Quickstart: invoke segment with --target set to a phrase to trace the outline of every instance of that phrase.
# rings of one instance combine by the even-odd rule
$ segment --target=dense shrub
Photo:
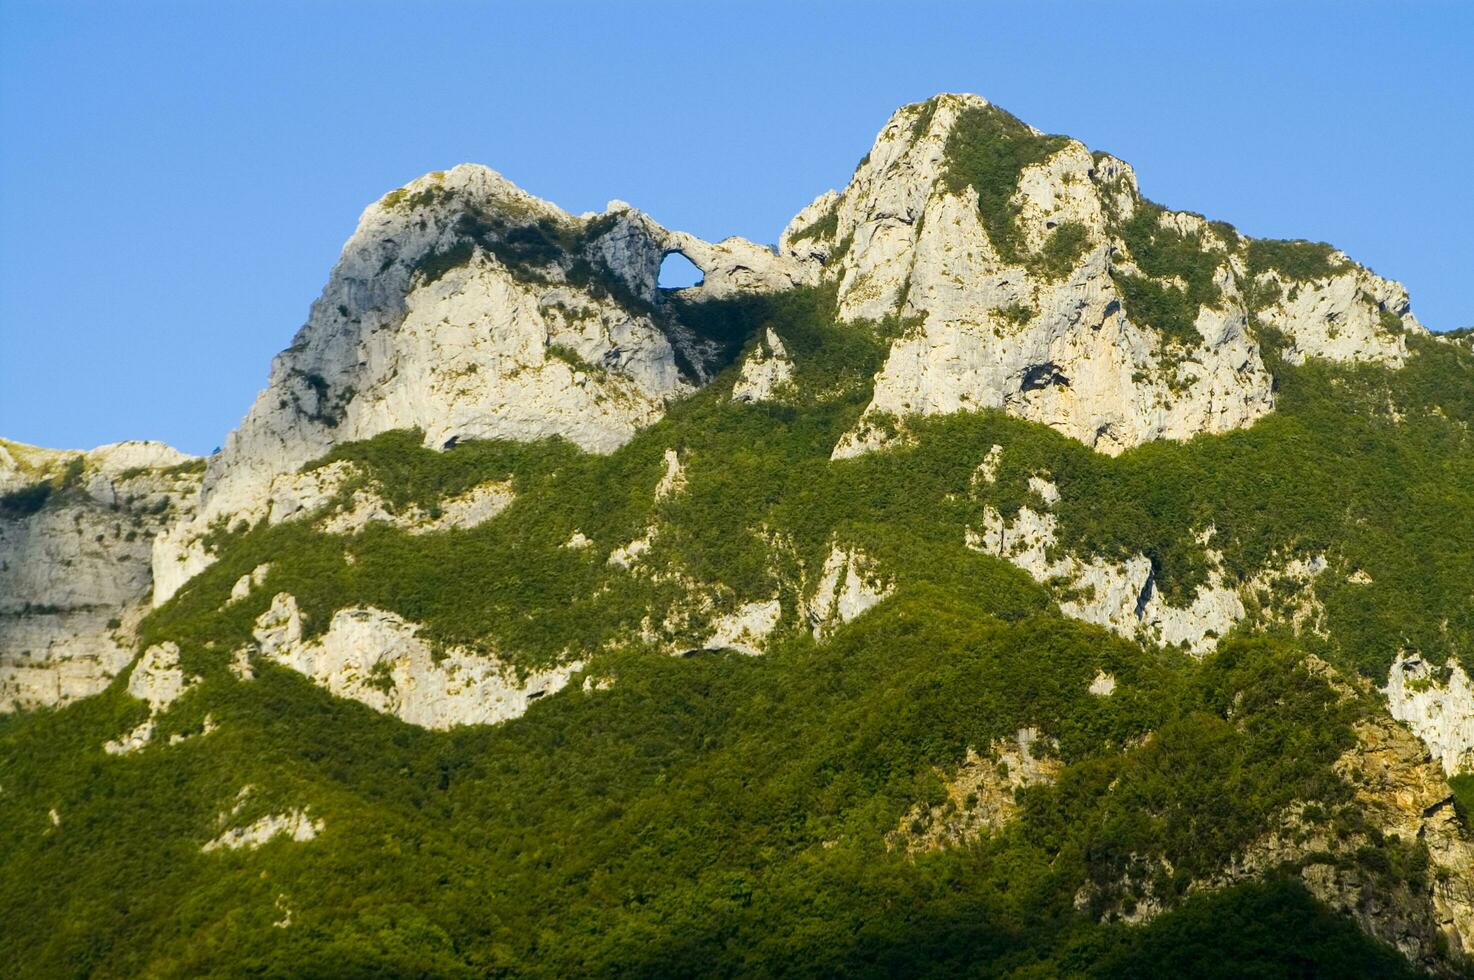
[[[510,480],[517,500],[482,527],[415,536],[381,524],[344,538],[300,522],[220,531],[221,559],[144,622],[142,642],[175,641],[201,683],[160,719],[156,743],[137,755],[107,756],[101,746],[148,715],[118,680],[108,692],[63,709],[0,718],[0,959],[18,975],[980,975],[984,976],[1402,975],[1402,962],[1291,884],[1273,881],[1189,899],[1187,889],[1275,825],[1292,801],[1336,810],[1349,792],[1332,771],[1366,702],[1343,703],[1302,664],[1308,651],[1381,681],[1397,649],[1416,648],[1436,660],[1474,650],[1474,384],[1474,351],[1416,337],[1403,370],[1276,363],[1278,411],[1248,430],[1104,456],[1045,428],[989,412],[904,420],[901,446],[832,462],[833,445],[857,421],[899,323],[836,325],[828,292],[802,292],[701,311],[738,356],[771,326],[792,355],[798,384],[785,402],[732,403],[733,368],[615,453],[592,456],[563,441],[463,443],[439,453],[410,431],[340,446],[316,465],[344,461],[392,508],[427,507],[487,480]],[[1326,611],[1327,636],[1232,636],[1202,663],[1061,618],[1048,590],[1014,567],[963,546],[988,504],[1010,514],[1029,501],[1028,477],[1045,473],[1057,483],[1060,547],[1112,557],[1146,553],[1164,594],[1182,601],[1207,577],[1208,557],[1195,536],[1210,524],[1230,582],[1290,556],[1326,555],[1331,563],[1314,588]],[[343,605],[374,604],[422,623],[432,640],[493,650],[520,669],[580,655],[614,686],[573,684],[504,726],[433,732],[407,726],[265,662],[245,684],[226,665],[278,590],[296,595],[312,633]],[[909,858],[885,839],[963,758],[1029,726],[1059,743],[1061,779],[1020,793],[1018,820],[966,847]],[[719,607],[778,595],[785,612],[773,649],[762,658],[710,652],[675,659],[641,641],[642,627],[689,603],[693,588]],[[864,549],[897,585],[893,597],[816,645],[798,603],[835,541]],[[256,851],[201,854],[245,784],[257,787],[250,814],[309,804],[325,831],[312,843],[273,842]],[[1100,920],[1142,898],[1132,872],[1145,858],[1173,911],[1135,930]],[[1387,842],[1363,858],[1380,875],[1416,880],[1421,844]],[[608,554],[657,527],[644,575],[609,565]],[[678,450],[687,478],[682,492],[654,500],[667,448]],[[235,579],[269,560],[268,581],[243,601],[226,602]],[[992,445],[1004,446],[994,485],[973,478]],[[1100,670],[1118,680],[1109,699],[1087,693]],[[1191,243],[1150,238],[1162,264]],[[199,732],[208,713],[219,729],[172,746],[168,736]],[[564,548],[575,529],[594,541],[588,549]]]

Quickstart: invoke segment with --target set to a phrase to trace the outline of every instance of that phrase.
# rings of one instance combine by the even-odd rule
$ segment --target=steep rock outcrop
[[[862,551],[835,543],[826,559],[812,597],[806,602],[802,611],[816,640],[824,640],[842,625],[849,622],[890,596],[895,590],[895,581],[885,574],[871,557]]]
[[[834,450],[838,459],[885,445],[893,417],[995,407],[1049,425],[1104,452],[1115,453],[1147,441],[1241,428],[1273,409],[1272,383],[1250,323],[1253,316],[1289,336],[1289,355],[1401,362],[1404,330],[1420,330],[1401,287],[1340,260],[1283,290],[1284,271],[1258,268],[1259,254],[1238,234],[1193,215],[1165,211],[1141,198],[1130,166],[1066,138],[1045,136],[975,96],[945,95],[897,110],[842,193],[828,192],[785,228],[779,247],[794,260],[822,265],[822,279],[836,284],[842,319],[898,317],[905,326],[876,382],[874,398],[862,421]]]
[[[153,739],[157,717],[200,680],[185,674],[179,663],[180,650],[176,644],[168,642],[148,648],[130,673],[127,689],[129,694],[147,703],[150,710],[149,717],[129,732],[104,744],[104,750],[109,754],[120,755],[140,751]]]
[[[248,784],[240,790],[230,810],[220,813],[217,823],[223,828],[218,835],[202,845],[201,852],[208,853],[221,850],[256,850],[278,836],[297,843],[314,840],[324,829],[324,820],[312,818],[308,808],[301,807],[282,812],[267,813],[252,821],[243,824],[239,822],[245,810],[252,805],[256,788]]]
[[[161,539],[156,563],[167,570],[156,598],[161,602],[212,560],[202,542],[212,522],[261,513],[276,483],[334,446],[394,429],[419,428],[432,448],[448,447],[462,439],[563,437],[590,451],[609,452],[662,415],[666,403],[705,382],[730,356],[730,340],[707,338],[685,325],[657,287],[660,260],[680,251],[704,269],[705,281],[681,294],[689,303],[746,292],[788,289],[813,279],[813,269],[738,238],[712,244],[664,227],[619,201],[602,214],[575,216],[528,194],[485,167],[464,165],[417,179],[368,207],[294,344],[275,359],[267,387],[209,467],[199,519]]]
[[[664,227],[622,201],[577,217],[521,190],[493,171],[471,164],[425,175],[367,207],[304,326],[273,363],[267,386],[207,469],[198,509],[177,499],[128,545],[154,536],[150,567],[82,588],[45,581],[0,592],[13,605],[0,628],[0,696],[8,703],[54,703],[97,688],[128,660],[107,623],[128,624],[141,610],[119,604],[149,576],[157,605],[214,561],[209,531],[318,514],[354,477],[347,462],[301,471],[335,446],[395,429],[418,428],[428,446],[446,448],[463,439],[562,437],[594,452],[612,451],[731,361],[750,339],[712,330],[687,312],[706,302],[814,286],[833,288],[841,321],[890,320],[892,341],[864,416],[833,448],[836,458],[867,452],[904,433],[907,416],[992,407],[1048,425],[1102,451],[1248,425],[1273,408],[1273,386],[1260,345],[1273,342],[1290,362],[1315,357],[1401,364],[1409,354],[1405,335],[1421,331],[1402,288],[1320,245],[1253,241],[1193,214],[1168,211],[1141,197],[1131,166],[1067,138],[1042,134],[976,96],[944,95],[896,111],[842,192],[826,192],[794,218],[775,250],[733,237],[713,244]],[[5,532],[14,567],[54,568],[107,535],[107,522],[43,509]],[[375,520],[427,531],[487,519],[509,498],[489,490],[454,519],[393,512],[368,487],[326,518],[325,530],[348,534]],[[779,332],[765,325],[733,382],[737,401],[780,399],[798,377]],[[1242,616],[1237,596],[1215,581],[1183,619],[1164,606],[1157,629],[1164,640],[1194,646]],[[836,570],[835,595],[805,609],[819,632],[875,598],[862,576]],[[1145,584],[1139,567],[1082,581],[1103,595],[1094,621],[1110,621]],[[675,298],[657,285],[661,260],[677,251],[701,267],[704,279]],[[615,550],[611,561],[633,568],[654,537],[650,533]],[[121,567],[131,553],[82,558],[96,567]]]
[[[426,728],[443,729],[469,724],[493,724],[522,715],[535,699],[560,690],[583,665],[577,661],[521,676],[494,657],[475,654],[457,647],[438,653],[418,633],[419,627],[390,612],[369,608],[342,609],[334,613],[327,632],[314,639],[304,639],[301,615],[291,594],[277,594],[270,609],[258,619],[254,633],[257,649],[262,656],[300,672],[335,695],[359,701],[373,709]]]
[[[777,627],[782,615],[782,606],[778,598],[742,604],[730,613],[714,618],[711,624],[712,632],[706,643],[707,649],[732,649],[745,654],[756,655],[764,653],[767,639]]]
[[[0,711],[61,704],[99,692],[133,659],[132,630],[148,607],[152,586],[150,555],[153,537],[167,526],[195,512],[201,473],[193,458],[158,443],[125,442],[85,452],[43,450],[0,441]]]
[[[1441,671],[1417,655],[1399,654],[1391,668],[1384,691],[1391,716],[1406,724],[1422,741],[1447,774],[1474,773],[1474,685],[1460,664],[1451,660]]]
[[[772,401],[793,381],[794,367],[785,347],[776,332],[768,328],[759,344],[742,363],[739,376],[733,387],[732,400],[742,402],[759,402]]]
[[[1207,582],[1197,587],[1187,606],[1169,603],[1157,588],[1150,559],[1140,553],[1119,561],[1057,552],[1058,517],[1046,511],[1024,506],[1010,522],[990,505],[985,505],[980,529],[967,528],[964,542],[970,549],[1002,558],[1030,574],[1036,581],[1053,589],[1062,613],[1073,618],[1099,625],[1127,639],[1184,647],[1195,656],[1205,656],[1219,640],[1248,615],[1245,598],[1253,599],[1288,582],[1295,586],[1286,623],[1296,629],[1314,630],[1320,609],[1311,586],[1327,565],[1322,557],[1289,559],[1279,566],[1265,568],[1244,583],[1227,583],[1221,565],[1221,555],[1204,546],[1211,565]],[[1043,490],[1035,490],[1047,499],[1059,496],[1052,484],[1041,482]]]

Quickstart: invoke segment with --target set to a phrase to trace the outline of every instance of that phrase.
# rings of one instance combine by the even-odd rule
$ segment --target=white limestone
[[[776,332],[769,327],[758,344],[742,363],[739,376],[733,387],[732,400],[740,402],[763,402],[776,400],[786,388],[793,383],[794,367],[785,348]]]
[[[1031,475],[1028,479],[1028,485],[1031,491],[1038,496],[1046,507],[1051,507],[1059,502],[1060,494],[1057,485],[1045,478],[1037,475]]]
[[[1075,140],[1022,172],[1012,203],[1024,259],[1040,255],[1059,226],[1076,224],[1084,231],[1086,251],[1073,268],[1056,281],[1026,262],[1009,262],[983,226],[974,188],[954,190],[946,178],[945,146],[959,118],[988,104],[975,96],[946,95],[896,111],[844,191],[819,198],[790,223],[780,243],[786,255],[822,268],[821,278],[838,286],[841,318],[851,321],[896,316],[909,326],[893,344],[867,413],[835,448],[834,458],[845,458],[889,444],[898,417],[992,408],[1045,424],[1111,455],[1154,439],[1176,439],[1245,427],[1274,408],[1272,383],[1249,327],[1239,284],[1245,264],[1201,217],[1172,211],[1161,216],[1162,227],[1203,237],[1205,249],[1223,256],[1215,277],[1223,300],[1198,312],[1195,337],[1183,345],[1128,317],[1113,272],[1138,272],[1126,244],[1114,234],[1109,217],[1129,218],[1139,199],[1134,172],[1111,157],[1095,158]],[[1294,338],[1291,359],[1312,356],[1401,364],[1407,350],[1401,331],[1423,331],[1408,311],[1404,289],[1361,268],[1352,267],[1340,277],[1286,291],[1281,303],[1257,315]],[[1398,331],[1388,330],[1378,318],[1384,309],[1399,318]],[[811,230],[825,216],[834,220],[834,231],[816,236]]]
[[[750,655],[758,655],[765,651],[767,638],[777,626],[781,617],[782,609],[780,600],[776,598],[742,604],[731,612],[713,620],[711,634],[704,645],[711,649],[731,649]]]
[[[153,603],[156,607],[171,598],[184,584],[214,563],[216,556],[207,551],[203,539],[215,525],[224,523],[230,530],[264,521],[270,524],[306,519],[319,514],[337,499],[345,484],[357,475],[356,468],[347,462],[339,461],[309,470],[275,474],[259,493],[225,502],[217,498],[192,518],[170,527],[154,540],[151,557],[153,576]]]
[[[1474,773],[1474,686],[1461,664],[1451,659],[1441,670],[1415,654],[1399,653],[1389,672],[1387,686],[1383,689],[1391,715],[1404,723],[1423,741],[1432,757],[1447,774]]]
[[[967,528],[964,541],[968,548],[999,557],[1028,572],[1037,582],[1054,588],[1061,612],[1070,617],[1099,625],[1128,639],[1184,647],[1196,657],[1212,651],[1218,640],[1248,615],[1242,595],[1254,595],[1285,579],[1296,584],[1289,624],[1298,629],[1315,629],[1319,612],[1310,583],[1327,567],[1323,558],[1296,559],[1265,569],[1238,587],[1226,583],[1221,567],[1221,556],[1209,549],[1210,570],[1207,583],[1197,587],[1188,606],[1169,605],[1156,588],[1150,560],[1140,553],[1115,563],[1098,556],[1054,555],[1058,523],[1056,515],[1023,506],[1012,521],[1006,520],[993,506],[985,505],[981,530]]]
[[[0,712],[62,704],[100,692],[133,658],[134,629],[146,610],[151,586],[150,541],[161,528],[192,513],[198,497],[200,474],[182,466],[193,459],[161,444],[133,442],[104,446],[88,452],[46,450],[0,440],[0,493],[13,493],[45,482],[52,486],[49,497],[34,511],[0,516]]]
[[[239,647],[233,653],[229,667],[233,675],[240,681],[247,682],[255,679],[255,670],[251,658],[251,650],[247,647]]]
[[[421,627],[387,611],[370,608],[341,609],[334,613],[325,635],[304,640],[301,615],[291,594],[276,595],[271,608],[258,619],[254,634],[260,655],[305,675],[337,696],[347,697],[421,727],[443,729],[465,724],[494,724],[524,714],[534,699],[559,691],[584,664],[578,661],[520,674],[493,656],[476,655],[456,646],[439,653],[419,633]]]
[[[1099,669],[1088,687],[1089,693],[1097,696],[1108,697],[1113,694],[1117,684],[1116,677]]]
[[[293,344],[274,359],[266,387],[203,477],[174,471],[191,458],[155,443],[121,443],[84,454],[0,442],[0,493],[84,464],[77,495],[22,519],[0,521],[0,709],[60,703],[95,692],[127,664],[146,592],[160,605],[217,559],[206,544],[210,530],[303,519],[330,533],[354,534],[377,521],[422,534],[494,520],[513,500],[510,484],[491,482],[429,508],[393,508],[375,488],[347,461],[300,471],[335,446],[395,429],[418,428],[434,450],[468,439],[566,439],[591,452],[612,452],[713,376],[731,352],[680,321],[681,304],[821,285],[835,289],[842,322],[889,319],[899,325],[861,421],[832,449],[837,460],[907,441],[910,417],[991,408],[1052,427],[1103,452],[1247,426],[1274,408],[1273,386],[1249,323],[1247,264],[1241,241],[1193,214],[1164,212],[1161,227],[1202,237],[1222,299],[1198,310],[1192,337],[1175,341],[1130,318],[1118,279],[1142,271],[1118,228],[1142,203],[1132,167],[1070,139],[1022,172],[1010,202],[1017,241],[992,240],[975,189],[948,180],[945,148],[961,117],[989,106],[977,96],[945,95],[895,112],[843,191],[823,193],[789,223],[776,251],[738,238],[711,243],[663,227],[626,203],[612,201],[603,213],[574,216],[519,189],[493,171],[471,164],[425,175],[367,207]],[[1288,338],[1286,356],[1401,365],[1411,356],[1406,336],[1425,332],[1410,310],[1406,290],[1335,254],[1332,273],[1315,282],[1289,282],[1276,270],[1257,274],[1256,294],[1278,286],[1278,299],[1253,315]],[[1138,559],[1113,564],[1081,557],[1069,609],[1124,633],[1141,627],[1134,603],[1151,611],[1150,634],[1201,651],[1224,629],[1243,618],[1243,589],[1212,580],[1181,610],[1148,596],[1150,578]],[[790,354],[775,329],[765,327],[734,374],[732,398],[748,402],[783,400],[798,384]],[[675,299],[657,286],[660,262],[675,251],[694,261],[705,278]],[[1082,228],[1085,248],[1070,268],[1048,271],[1038,261],[1063,226]],[[836,571],[837,603],[852,610],[879,595]],[[610,553],[614,565],[633,568],[652,545],[654,530]],[[672,448],[656,499],[680,491],[684,463]],[[1313,597],[1295,616],[1296,628],[1320,629]],[[512,227],[545,243],[528,251],[505,238]],[[998,456],[990,452],[975,481],[996,480]],[[236,602],[262,583],[254,577],[231,590]],[[1040,474],[1035,491],[1047,509],[1052,485]],[[589,544],[577,531],[568,547]]]
[[[149,707],[149,716],[134,729],[104,744],[104,751],[113,755],[128,754],[139,751],[147,746],[155,734],[159,716],[190,689],[199,683],[199,678],[186,675],[179,664],[180,649],[172,641],[148,647],[129,676],[127,688],[130,695],[146,702]],[[207,724],[208,729],[213,730],[213,722]]]
[[[254,850],[278,837],[284,837],[293,842],[301,843],[315,839],[324,829],[324,822],[320,819],[313,819],[306,809],[294,809],[286,812],[265,815],[247,825],[227,829],[200,847],[203,852],[207,853],[219,850]]]
[[[974,472],[971,481],[972,485],[975,489],[979,484],[992,485],[996,483],[998,470],[1002,457],[1003,449],[1002,445],[994,444]]]
[[[148,703],[154,713],[168,708],[199,680],[186,676],[179,664],[179,647],[171,641],[148,648],[140,659],[129,678],[127,689],[130,695]]]
[[[851,621],[895,592],[895,581],[883,573],[875,561],[862,551],[835,543],[825,561],[815,592],[806,604],[804,611],[815,639],[824,640],[840,626]]]
[[[663,459],[666,467],[654,491],[654,500],[659,501],[667,497],[680,492],[686,485],[687,480],[682,462],[677,451],[673,449],[666,449],[663,455]]]
[[[645,534],[640,537],[614,549],[610,554],[607,560],[608,564],[627,569],[632,568],[639,560],[641,556],[649,550],[658,534],[658,527],[652,526],[647,528]]]
[[[1272,270],[1260,278],[1282,285],[1280,298],[1263,317],[1284,330],[1291,343],[1284,355],[1293,363],[1303,363],[1308,356],[1333,360],[1381,363],[1400,368],[1409,356],[1405,333],[1426,334],[1426,330],[1411,312],[1407,290],[1399,283],[1378,276],[1352,263],[1344,253],[1336,252],[1332,261],[1345,264],[1341,272],[1315,283],[1286,283]],[[1380,321],[1385,312],[1399,324],[1397,332],[1389,332]]]
[[[271,567],[270,563],[262,563],[250,572],[243,575],[235,582],[232,588],[229,601],[232,603],[241,601],[249,596],[251,592],[262,584]]]
[[[468,529],[489,521],[511,505],[516,497],[508,481],[491,481],[438,503],[433,513],[414,503],[398,512],[375,491],[360,488],[352,493],[347,507],[331,511],[316,524],[321,530],[336,534],[355,534],[374,523],[388,524],[412,534],[423,534],[452,529]]]

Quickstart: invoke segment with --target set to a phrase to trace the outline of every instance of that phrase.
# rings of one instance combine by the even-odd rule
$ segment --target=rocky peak
[[[977,96],[943,95],[896,111],[842,193],[827,192],[801,212],[784,232],[780,249],[793,260],[821,266],[820,279],[835,284],[842,320],[899,318],[906,326],[877,382],[874,401],[861,424],[835,450],[841,457],[881,446],[890,419],[992,406],[1047,425],[1112,454],[1142,442],[1240,428],[1273,409],[1272,380],[1259,345],[1270,337],[1291,362],[1310,356],[1400,364],[1406,355],[1405,333],[1423,329],[1410,314],[1404,289],[1311,242],[1257,242],[1195,214],[1169,211],[1142,197],[1130,165],[1066,137],[1045,135]]]
[[[789,288],[813,277],[807,268],[739,238],[713,244],[667,229],[625,203],[614,201],[604,213],[575,216],[522,190],[485,166],[465,165],[423,176],[381,198],[364,212],[306,325],[273,363],[269,385],[209,468],[206,498],[250,496],[275,474],[290,471],[338,443],[368,437],[389,429],[419,427],[435,448],[466,438],[563,436],[592,451],[609,451],[661,414],[666,403],[707,380],[734,353],[684,324],[657,284],[661,259],[679,251],[704,270],[707,279],[684,293],[691,300]]]
[[[274,481],[342,444],[396,429],[420,429],[427,445],[442,449],[465,439],[562,437],[592,452],[611,452],[737,358],[750,338],[702,311],[702,303],[818,285],[833,287],[840,321],[891,319],[894,339],[864,416],[833,450],[837,458],[874,450],[904,430],[906,416],[994,408],[1050,426],[1104,452],[1246,426],[1274,408],[1273,383],[1261,345],[1272,342],[1288,361],[1319,357],[1401,363],[1416,324],[1403,289],[1321,245],[1252,241],[1198,215],[1169,211],[1141,197],[1130,166],[1066,137],[1043,134],[977,96],[948,94],[901,108],[891,117],[843,191],[823,194],[789,224],[776,251],[735,237],[714,243],[668,229],[623,201],[576,217],[481,166],[463,165],[422,176],[368,206],[294,343],[273,360],[268,385],[207,468],[200,514],[161,537],[154,559],[158,601],[210,562],[202,542],[212,521],[261,518]],[[770,341],[744,361],[743,396],[789,379],[785,358]],[[704,271],[702,283],[674,293],[658,288],[660,262],[678,251]]]

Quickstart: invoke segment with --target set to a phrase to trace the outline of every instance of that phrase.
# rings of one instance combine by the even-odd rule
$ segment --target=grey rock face
[[[327,632],[316,640],[304,640],[300,613],[291,594],[276,595],[271,608],[258,619],[254,633],[259,654],[305,675],[337,696],[354,699],[376,710],[426,728],[445,729],[464,724],[494,724],[524,714],[535,699],[560,690],[584,664],[574,661],[518,678],[517,673],[495,658],[453,647],[438,658],[428,641],[417,635],[419,627],[394,614],[373,608],[338,609]]]
[[[1276,271],[1249,270],[1243,239],[1194,215],[1156,209],[1142,200],[1129,165],[1064,138],[1048,138],[1048,155],[1023,169],[1007,204],[1013,235],[998,242],[980,207],[978,188],[956,178],[948,145],[968,138],[969,128],[1004,115],[977,96],[944,95],[897,111],[844,191],[824,195],[799,214],[782,235],[781,251],[798,261],[821,266],[820,279],[836,285],[842,319],[898,317],[906,325],[877,381],[873,402],[858,426],[835,449],[837,459],[877,448],[886,441],[882,419],[993,407],[1052,427],[1104,452],[1115,453],[1147,441],[1242,428],[1273,409],[1272,383],[1252,327],[1244,286],[1267,290],[1284,278]],[[1340,255],[1326,278],[1282,287],[1279,300],[1251,314],[1287,335],[1290,360],[1309,356],[1399,364],[1407,351],[1403,331],[1420,331],[1401,287],[1352,265]],[[1133,255],[1131,241],[1151,233],[1187,246],[1212,273],[1211,302],[1199,304],[1186,336],[1171,336],[1134,316],[1123,283],[1145,281],[1148,289],[1187,290],[1185,281],[1141,268],[1148,255]],[[1046,139],[1014,120],[1014,139]],[[1148,227],[1130,225],[1140,209]]]
[[[698,304],[807,287],[833,288],[840,321],[892,320],[894,338],[864,415],[833,449],[837,459],[881,448],[914,416],[993,407],[1052,427],[1103,452],[1250,425],[1274,407],[1272,382],[1259,344],[1272,335],[1290,362],[1316,357],[1401,365],[1409,355],[1406,335],[1422,332],[1402,288],[1329,251],[1308,265],[1258,257],[1247,238],[1195,215],[1161,209],[1142,198],[1130,165],[1063,137],[1045,137],[975,96],[946,95],[896,111],[843,191],[825,192],[791,221],[775,250],[733,237],[713,244],[663,227],[626,203],[576,217],[476,165],[427,174],[368,206],[293,344],[274,359],[266,387],[199,480],[171,469],[186,459],[164,448],[127,443],[82,456],[0,444],[0,492],[9,493],[82,461],[80,481],[45,505],[0,521],[0,708],[58,703],[99,690],[127,661],[145,595],[161,604],[216,559],[205,544],[211,525],[294,519],[315,513],[341,489],[345,468],[299,469],[339,444],[412,427],[437,450],[464,440],[565,438],[592,452],[612,452],[735,359],[750,339],[704,334]],[[861,555],[836,550],[803,612],[820,635],[884,598],[890,587]],[[1145,571],[1080,555],[1070,569],[1098,597],[1073,612],[1122,632],[1136,632]],[[489,487],[446,511],[454,520],[391,513],[368,493],[319,527],[347,534],[375,520],[419,531],[488,520],[511,499],[506,488]],[[1151,635],[1201,651],[1244,613],[1236,591],[1215,581],[1191,609],[1160,608]],[[732,397],[746,403],[786,399],[801,376],[777,331],[765,329],[737,370]],[[964,173],[955,150],[981,127],[995,126],[1041,150],[1001,189]],[[1187,296],[1190,286],[1205,296],[1172,330],[1138,316],[1130,292],[1143,287]],[[717,631],[722,643],[756,648],[775,616],[761,603]],[[662,259],[677,251],[702,268],[703,282],[673,295],[657,286]],[[1004,534],[1023,540],[1000,519],[974,533],[973,545],[1000,554]],[[1152,241],[1190,256],[1178,273],[1157,269]],[[654,531],[611,554],[611,561],[634,568]],[[1039,513],[1031,537],[1044,541],[1048,514]],[[1010,549],[1017,563],[1043,544]]]
[[[667,229],[620,201],[601,214],[575,217],[526,193],[485,167],[465,165],[416,179],[367,208],[302,331],[273,364],[268,385],[210,466],[205,479],[205,505],[197,520],[162,539],[154,560],[161,570],[156,601],[163,601],[212,560],[201,543],[211,521],[262,512],[276,481],[337,445],[396,429],[420,428],[427,446],[444,449],[463,439],[563,437],[592,452],[610,452],[663,415],[666,404],[704,384],[729,354],[723,345],[684,325],[657,285],[661,258],[680,251],[704,270],[704,283],[680,292],[687,303],[723,298],[742,292],[786,289],[813,280],[814,269],[737,238],[713,244]]]
[[[488,168],[464,165],[417,179],[368,208],[294,344],[275,359],[267,388],[209,468],[206,500],[242,493],[323,453],[334,444],[361,439],[392,429],[421,427],[427,444],[438,449],[459,439],[564,437],[593,452],[609,452],[661,415],[667,402],[708,378],[714,351],[662,304],[657,282],[662,257],[680,251],[704,270],[707,280],[685,293],[693,301],[740,292],[789,288],[811,276],[806,267],[736,238],[714,245],[664,227],[619,201],[601,215],[573,216],[522,191]]]
[[[1474,685],[1460,664],[1451,659],[1441,670],[1415,654],[1400,653],[1389,671],[1387,686],[1383,690],[1392,716],[1407,725],[1426,745],[1431,755],[1449,775],[1474,772]]]
[[[0,443],[0,491],[6,503],[0,509],[0,711],[61,704],[99,692],[133,658],[131,630],[147,609],[152,586],[150,558],[153,537],[164,527],[194,512],[200,479],[198,469],[181,468],[192,459],[159,443],[122,443],[85,453],[43,450],[14,443]]]

